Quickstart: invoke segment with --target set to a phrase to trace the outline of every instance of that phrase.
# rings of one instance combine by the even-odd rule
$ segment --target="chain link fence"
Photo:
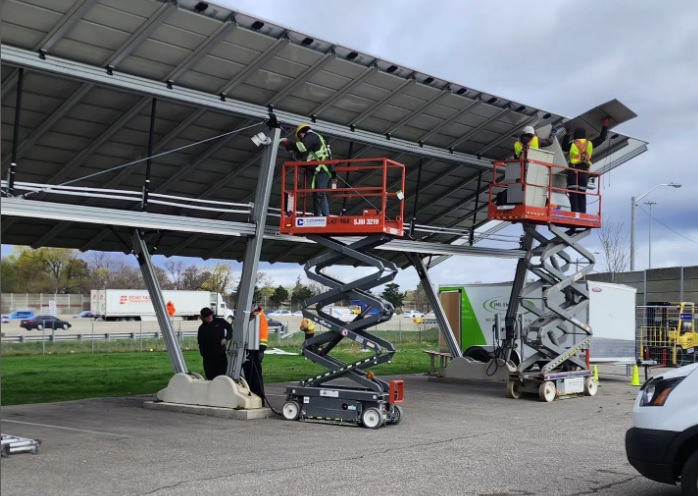
[[[697,317],[693,303],[684,305],[648,306],[639,306],[636,310],[637,342],[639,356],[644,360],[653,360],[662,366],[680,366],[697,362],[696,353],[698,346],[698,328],[696,324]]]

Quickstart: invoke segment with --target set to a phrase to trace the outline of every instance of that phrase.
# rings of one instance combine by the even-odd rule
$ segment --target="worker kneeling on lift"
[[[318,217],[309,216],[297,207],[313,189],[300,187],[299,170],[306,163],[292,162],[284,164],[282,198],[286,199],[281,218],[281,233],[303,235],[327,249],[324,253],[308,261],[305,266],[306,277],[330,289],[305,301],[301,329],[306,334],[301,353],[304,357],[327,368],[328,371],[309,377],[286,389],[286,401],[281,414],[288,420],[307,419],[359,425],[369,428],[377,428],[387,424],[397,424],[402,419],[403,380],[384,381],[367,368],[390,361],[396,351],[392,343],[370,333],[368,329],[390,319],[394,313],[393,304],[371,293],[370,289],[393,280],[398,270],[397,266],[374,255],[371,251],[403,234],[403,206],[401,190],[391,193],[387,193],[387,173],[383,174],[383,186],[376,188],[375,196],[381,197],[381,206],[390,200],[398,202],[398,214],[390,219],[386,214],[387,208],[375,213],[375,222],[305,222]],[[374,269],[373,273],[353,281],[343,281],[323,273],[323,269],[339,263],[347,264],[347,259],[351,259],[350,263]],[[324,308],[346,299],[356,299],[367,303],[367,309],[349,322],[342,321],[326,312]],[[352,340],[373,353],[347,364],[330,353],[344,338]],[[404,186],[404,166],[385,159],[361,159],[361,164],[354,166],[349,159],[347,167],[337,167],[338,172],[350,168],[354,170],[364,167],[383,170],[398,169]],[[338,240],[342,235],[365,236],[358,241],[347,243]],[[338,187],[334,195],[356,194]],[[359,387],[346,384],[347,379],[357,383]],[[325,332],[318,332],[317,325],[324,327]]]

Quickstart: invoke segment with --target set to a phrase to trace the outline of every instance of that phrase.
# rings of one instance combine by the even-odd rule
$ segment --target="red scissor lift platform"
[[[282,197],[284,201],[280,222],[280,232],[284,234],[305,235],[309,234],[346,235],[365,235],[381,233],[397,236],[403,236],[404,204],[402,200],[405,184],[405,169],[404,165],[386,158],[364,158],[366,159],[333,160],[310,162],[287,162],[283,164],[282,177]],[[380,178],[380,184],[373,186],[352,186],[344,182],[336,188],[322,189],[313,189],[309,187],[312,179],[312,171],[320,164],[335,167],[341,182],[344,175],[350,175],[361,180],[368,175],[374,175]],[[329,201],[340,200],[344,203],[346,199],[354,208],[358,201],[364,204],[360,215],[331,215],[327,217],[313,215],[313,197],[314,193],[325,193]],[[331,204],[331,210],[338,214],[340,210]],[[393,189],[389,189],[391,184],[398,184]]]
[[[287,387],[283,415],[287,420],[309,419],[319,421],[360,425],[370,428],[399,423],[402,417],[403,380],[384,381],[367,369],[373,366],[390,362],[396,350],[391,342],[370,333],[370,329],[391,319],[395,309],[391,303],[371,293],[370,289],[392,281],[399,270],[396,265],[375,255],[374,249],[403,234],[405,171],[404,165],[385,158],[368,158],[314,162],[287,162],[283,165],[282,200],[280,233],[303,236],[328,249],[309,260],[304,267],[307,277],[330,289],[304,301],[303,316],[322,326],[326,331],[307,335],[302,348],[303,356],[329,370],[300,381],[299,385]],[[347,323],[326,310],[344,299],[359,299],[368,305],[363,313]],[[324,189],[309,188],[317,165],[334,166],[342,186]],[[371,268],[372,273],[346,281],[323,271],[337,263],[346,263],[349,258],[353,265]],[[330,353],[342,339],[353,340],[370,353],[348,363]],[[330,216],[313,215],[313,196],[317,193],[325,193],[330,204]],[[339,378],[353,380],[360,387],[352,387],[330,383]],[[349,240],[341,237],[361,237]],[[353,271],[347,271],[349,279]]]
[[[597,228],[601,227],[601,196],[599,192],[583,191],[583,195],[588,207],[592,209],[592,213],[571,212],[567,194],[577,192],[566,187],[566,175],[569,170],[574,174],[586,173],[590,180],[598,178],[599,174],[573,169],[529,157],[536,152],[542,155],[538,150],[530,150],[528,160],[493,161],[493,179],[489,191],[488,219],[493,220],[539,224],[551,224],[567,227],[586,227]]]

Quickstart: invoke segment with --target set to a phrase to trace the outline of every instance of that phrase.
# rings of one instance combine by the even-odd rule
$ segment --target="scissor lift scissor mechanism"
[[[392,281],[399,270],[395,264],[384,260],[370,252],[403,232],[403,207],[401,191],[404,187],[404,166],[386,159],[363,159],[356,161],[332,161],[338,172],[379,170],[383,177],[381,186],[362,188],[361,193],[351,187],[325,190],[334,197],[371,195],[380,199],[380,208],[360,216],[320,217],[308,215],[303,207],[305,196],[318,191],[301,187],[299,172],[303,167],[314,167],[314,162],[289,162],[284,165],[282,196],[285,202],[281,219],[281,233],[303,235],[328,250],[307,262],[304,268],[308,278],[325,286],[328,290],[305,301],[303,316],[324,327],[326,331],[308,338],[303,344],[302,355],[329,370],[304,379],[298,385],[288,387],[282,414],[288,420],[308,419],[362,425],[369,428],[377,428],[389,423],[396,424],[402,419],[403,380],[387,381],[377,378],[368,368],[391,361],[396,349],[391,343],[369,332],[369,328],[390,320],[395,310],[391,303],[371,293],[370,289]],[[361,300],[368,304],[366,310],[348,323],[327,312],[329,306],[348,298]],[[371,274],[349,281],[342,281],[324,270],[349,260],[354,265],[372,268]],[[349,339],[359,344],[367,353],[358,360],[346,362],[330,354],[343,339]],[[389,169],[400,174],[402,188],[389,192],[387,182]],[[367,235],[356,241],[346,241],[331,236]],[[347,380],[353,381],[357,386],[346,385]],[[392,205],[396,215],[388,215]],[[342,379],[342,384],[330,382]]]
[[[595,228],[601,226],[600,193],[584,193],[587,199],[598,198],[598,211],[593,213],[574,213],[556,204],[556,199],[567,192],[559,175],[566,173],[565,169],[544,161],[544,155],[538,150],[530,150],[526,160],[494,163],[494,180],[490,190],[489,219],[522,223],[524,231],[522,247],[527,254],[519,260],[505,319],[505,339],[499,353],[507,362],[517,347],[517,339],[534,351],[510,373],[507,388],[508,395],[518,399],[522,393],[538,394],[541,400],[549,402],[560,396],[581,393],[592,396],[596,394],[597,387],[587,363],[582,358],[582,354],[590,345],[593,330],[579,318],[589,305],[589,295],[582,278],[593,270],[595,257],[579,243]],[[526,326],[521,326],[517,316],[520,306],[537,318]],[[532,282],[526,283],[529,272],[538,278]],[[538,230],[538,226],[546,226],[548,233]]]

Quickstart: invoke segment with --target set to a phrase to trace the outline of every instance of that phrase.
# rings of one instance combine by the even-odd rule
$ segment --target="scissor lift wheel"
[[[379,409],[371,407],[365,410],[362,415],[361,420],[363,426],[370,429],[375,429],[385,424],[385,418],[382,414]]]
[[[287,420],[293,421],[298,419],[300,415],[300,410],[301,412],[300,405],[295,401],[288,401],[283,405],[282,411],[283,417]]]
[[[543,401],[548,402],[552,402],[556,398],[557,394],[557,388],[555,382],[551,381],[545,381],[539,385],[539,398]]]
[[[518,399],[522,396],[520,385],[518,381],[508,381],[506,388],[507,396],[508,396],[514,399]]]
[[[585,377],[584,382],[584,394],[588,396],[595,396],[598,389],[598,385],[594,377]]]

